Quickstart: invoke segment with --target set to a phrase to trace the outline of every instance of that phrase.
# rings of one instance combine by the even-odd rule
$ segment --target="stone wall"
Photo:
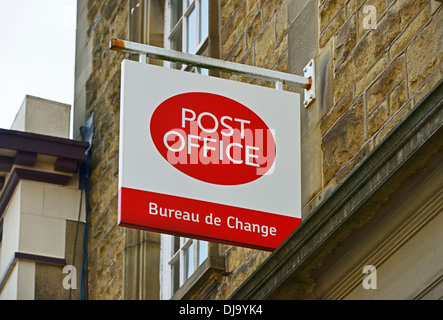
[[[118,167],[119,163],[118,152],[119,115],[120,103],[120,65],[125,56],[110,51],[108,47],[110,39],[114,37],[124,39],[128,38],[128,6],[127,1],[106,0],[100,1],[79,1],[79,15],[84,14],[87,19],[87,26],[83,25],[79,26],[78,32],[84,39],[84,43],[78,45],[78,51],[77,56],[90,54],[89,73],[85,78],[85,95],[84,100],[85,120],[94,112],[95,131],[92,148],[91,187],[89,206],[90,206],[90,219],[88,224],[89,282],[89,299],[122,299],[123,267],[124,229],[117,226],[118,194]],[[82,49],[91,52],[81,52]]]
[[[423,95],[423,89],[428,88],[437,82],[442,77],[443,45],[443,14],[438,2],[422,0],[418,1],[414,0],[392,1],[387,4],[385,0],[365,1],[362,6],[372,3],[377,9],[376,29],[365,30],[361,25],[362,17],[361,8],[356,9],[355,1],[348,1],[339,10],[344,11],[346,6],[346,19],[334,36],[333,42],[334,66],[334,106],[327,114],[322,128],[324,160],[323,167],[325,184],[334,179],[339,182],[342,176],[354,166],[358,160],[345,167],[355,156],[360,157],[368,153],[413,106]],[[340,129],[343,125],[352,130],[345,146],[341,140]],[[320,11],[325,11],[324,4]],[[324,18],[324,24],[329,23]],[[333,121],[340,116],[339,120]]]
[[[301,110],[302,152],[302,195],[303,219],[307,216],[386,135],[443,75],[443,7],[439,1],[430,0],[323,0],[251,1],[221,0],[221,37],[222,59],[299,74],[310,59],[315,58],[317,65],[317,101],[307,110]],[[227,271],[232,272],[222,283],[218,298],[226,298],[238,287],[241,282],[257,268],[269,254],[261,252],[229,246],[226,250]],[[226,75],[230,79],[257,83],[244,78]],[[284,88],[302,94],[301,89]],[[274,84],[261,83],[270,87]]]
[[[221,24],[220,28],[221,42],[221,59],[271,69],[288,73],[288,28],[287,17],[288,1],[270,0],[220,0],[220,6]],[[218,299],[227,299],[255,269],[270,255],[266,252],[231,246],[222,246],[225,257],[227,276],[223,278],[214,297]],[[251,83],[274,87],[274,83],[260,83],[256,80],[252,80],[248,78],[229,75],[221,75],[226,78]]]
[[[220,29],[221,49],[221,58],[225,60],[286,72],[288,71],[288,58],[287,9],[287,1],[273,0],[248,0],[244,1],[234,0],[221,0],[220,5],[221,25]],[[256,82],[246,78],[241,77],[237,80],[256,83]],[[231,78],[228,74],[226,77]],[[272,86],[274,84],[266,84]]]
[[[308,110],[302,110],[302,133],[303,141],[302,145],[304,170],[303,199],[303,216],[306,217],[389,132],[404,116],[443,75],[443,45],[443,11],[441,2],[432,0],[328,0],[316,1],[307,1],[307,8],[310,2],[317,2],[318,18],[317,26],[318,38],[315,46],[319,85],[317,89],[318,101]],[[296,35],[289,32],[290,45]]]

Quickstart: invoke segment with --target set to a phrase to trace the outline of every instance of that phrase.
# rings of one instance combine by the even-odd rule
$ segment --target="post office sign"
[[[120,121],[119,212],[119,225],[128,227],[271,251],[280,245],[295,229],[301,222],[300,141],[300,99],[299,94],[212,77],[125,60],[122,64],[122,80]]]

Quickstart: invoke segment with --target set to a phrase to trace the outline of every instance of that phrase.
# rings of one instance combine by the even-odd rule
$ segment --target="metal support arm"
[[[136,54],[140,56],[140,61],[146,63],[146,58],[148,57],[172,62],[176,62],[203,68],[225,72],[248,77],[260,80],[275,82],[277,88],[281,89],[283,84],[302,88],[311,92],[313,91],[313,81],[312,77],[305,77],[287,73],[266,69],[243,64],[226,61],[203,56],[195,55],[173,50],[166,49],[149,45],[132,42],[113,38],[110,43],[110,49],[116,51],[132,54]]]

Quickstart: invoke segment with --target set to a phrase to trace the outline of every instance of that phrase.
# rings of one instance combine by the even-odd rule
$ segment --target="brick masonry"
[[[303,215],[307,216],[383,138],[443,75],[443,7],[439,1],[431,0],[220,0],[220,52],[223,59],[281,71],[299,73],[306,59],[316,58],[318,65],[318,100],[309,110],[302,110],[303,194]],[[89,0],[87,10],[88,19],[87,40],[92,48],[92,61],[91,72],[86,82],[85,112],[87,117],[94,112],[96,130],[93,145],[91,207],[89,235],[90,299],[123,299],[124,242],[125,230],[117,226],[117,197],[120,65],[123,55],[108,51],[108,42],[113,37],[128,39],[128,1],[102,0]],[[222,246],[229,275],[219,278],[210,297],[214,299],[227,299],[255,269],[268,257],[269,253],[236,247]],[[364,22],[368,17],[366,7],[375,8],[375,28],[365,28]],[[257,83],[248,79],[228,74],[221,76],[234,80]],[[270,83],[258,83],[265,86],[274,86]]]

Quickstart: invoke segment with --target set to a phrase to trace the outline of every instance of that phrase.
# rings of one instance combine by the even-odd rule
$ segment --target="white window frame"
[[[160,298],[163,300],[169,300],[179,288],[183,286],[186,282],[199,267],[205,263],[209,256],[209,244],[205,241],[162,234],[161,237],[160,258],[161,286]],[[188,270],[187,249],[193,244],[193,253],[192,270],[189,274]],[[173,265],[178,261],[179,269],[179,285],[175,291],[174,289],[175,285],[174,280],[174,276]],[[204,242],[206,253],[203,259],[199,261],[201,246]],[[175,239],[179,239],[179,247],[177,251],[173,251]]]
[[[165,48],[170,49],[174,49],[171,44],[173,38],[181,28],[182,36],[182,51],[192,54],[201,54],[207,49],[209,34],[209,11],[208,14],[208,29],[205,37],[201,38],[201,13],[202,1],[211,1],[209,0],[182,0],[183,7],[182,10],[182,14],[174,26],[171,26],[172,8],[171,0],[166,0],[165,9]],[[188,19],[191,13],[195,8],[196,22],[196,33],[195,37],[196,41],[196,47],[191,50],[187,48],[188,44],[187,34],[188,26]],[[174,63],[169,62],[165,62],[169,67],[174,68]],[[180,69],[183,70],[188,70],[187,65],[182,65]],[[200,72],[199,70],[192,70]],[[207,71],[203,72],[207,74]]]

